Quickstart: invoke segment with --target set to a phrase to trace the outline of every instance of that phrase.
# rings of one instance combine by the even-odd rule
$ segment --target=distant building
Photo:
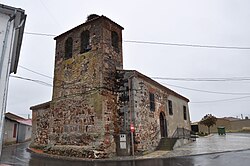
[[[191,131],[194,133],[198,133],[199,131],[199,129],[198,122],[195,122],[191,123]]]
[[[8,113],[5,114],[4,134],[4,144],[8,144],[19,143],[27,141],[31,139],[32,127],[32,123],[31,119],[26,119],[16,115],[8,112]]]
[[[161,141],[167,138],[179,138],[181,133],[183,138],[190,136],[190,119],[188,103],[188,99],[162,85],[148,77],[134,70],[124,70],[123,65],[122,42],[122,27],[105,16],[90,15],[86,22],[56,37],[55,65],[54,74],[54,83],[52,101],[31,107],[33,130],[31,147],[37,147],[44,148],[47,153],[88,158],[109,157],[113,155],[130,155],[134,152],[139,153],[155,150],[159,146]],[[178,132],[180,128],[182,132]]]
[[[26,17],[24,10],[17,8],[12,7],[1,4],[0,5],[0,134],[0,156],[1,154],[1,150],[3,137],[4,115],[5,114],[7,97],[8,89],[9,75],[12,73],[16,73],[20,52],[25,23]]]

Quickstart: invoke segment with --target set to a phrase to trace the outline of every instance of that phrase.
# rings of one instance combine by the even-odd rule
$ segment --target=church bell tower
[[[54,145],[74,145],[92,147],[93,149],[104,150],[110,153],[115,153],[115,135],[118,131],[117,118],[117,98],[114,92],[115,82],[115,74],[117,69],[123,69],[122,42],[122,27],[105,16],[99,16],[92,13],[84,23],[74,28],[69,30],[55,38],[56,42],[53,93],[52,100],[50,105],[52,114],[50,126],[52,126],[49,132],[49,144]]]

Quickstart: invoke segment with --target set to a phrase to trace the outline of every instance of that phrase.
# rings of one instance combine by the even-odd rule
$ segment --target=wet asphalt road
[[[183,157],[179,157],[159,159],[149,159],[129,161],[72,161],[62,160],[42,157],[38,155],[29,153],[26,150],[28,143],[23,144],[10,146],[4,148],[1,158],[1,163],[4,164],[23,166],[27,165],[34,166],[67,166],[71,165],[78,166],[250,166],[250,150],[237,151],[235,152],[219,153],[206,155],[202,155]]]

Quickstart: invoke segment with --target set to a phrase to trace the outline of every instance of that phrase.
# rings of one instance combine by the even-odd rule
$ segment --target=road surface
[[[96,161],[72,161],[66,160],[41,157],[40,155],[34,154],[27,151],[28,143],[22,143],[24,144],[14,145],[3,148],[3,153],[1,159],[1,164],[5,164],[21,166],[28,166],[26,165],[35,166],[53,166],[57,165],[64,166],[72,165],[77,166],[226,166],[250,166],[250,150],[246,150],[222,153],[217,153],[205,155],[201,155],[182,157],[165,158],[149,159],[126,161],[117,160],[115,161],[102,161],[104,160]]]

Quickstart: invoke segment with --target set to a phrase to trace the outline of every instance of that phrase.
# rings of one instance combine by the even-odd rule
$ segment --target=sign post
[[[132,156],[134,156],[134,134],[135,128],[132,122],[130,125],[131,134],[131,138],[132,150]]]
[[[135,130],[134,126],[131,122],[130,127],[131,132],[134,132]]]

